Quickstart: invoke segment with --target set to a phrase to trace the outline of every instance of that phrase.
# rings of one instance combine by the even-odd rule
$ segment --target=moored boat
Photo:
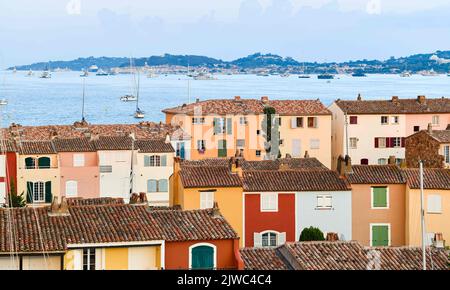
[[[317,78],[323,80],[327,80],[334,79],[334,75],[327,73],[323,74],[321,74],[317,76]]]

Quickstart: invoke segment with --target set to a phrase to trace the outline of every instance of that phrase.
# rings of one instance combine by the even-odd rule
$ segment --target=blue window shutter
[[[167,157],[166,155],[162,155],[161,158],[161,166],[165,167],[166,165],[167,167]]]
[[[213,124],[214,128],[214,133],[215,135],[220,133],[220,125],[219,118],[214,118]]]
[[[161,179],[163,180],[159,180],[159,190],[157,191],[162,192],[168,192],[168,181],[165,179]]]
[[[150,156],[146,156],[148,155],[144,156],[144,167],[150,167]]]
[[[147,181],[147,192],[157,192],[157,181],[152,179]]]
[[[231,118],[227,118],[227,124],[226,126],[227,134],[230,135],[232,134],[232,128],[233,130],[232,124],[232,120]]]

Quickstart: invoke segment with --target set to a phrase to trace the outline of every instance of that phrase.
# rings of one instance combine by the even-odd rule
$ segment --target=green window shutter
[[[230,135],[232,134],[232,128],[233,130],[232,124],[232,120],[231,118],[227,118],[227,124],[226,126],[227,134]]]
[[[191,265],[192,269],[213,269],[214,267],[214,250],[212,247],[206,246],[197,246],[192,249],[191,260],[192,258]]]
[[[168,192],[168,181],[165,179],[161,179],[163,180],[159,180],[158,184],[159,192]]]
[[[29,157],[25,159],[25,165],[27,169],[30,169],[35,167],[35,162],[34,158],[30,157]]]
[[[27,182],[27,190],[26,199],[27,203],[33,203],[33,182]]]
[[[51,181],[47,181],[49,182],[45,182],[45,202],[47,203],[51,203],[52,201],[52,190]]]
[[[218,157],[227,157],[227,145],[226,140],[219,140],[218,143]]]
[[[166,155],[162,155],[161,158],[161,166],[165,167],[166,165],[167,167],[167,157]]]
[[[43,168],[45,169],[50,168],[50,158],[46,157],[42,157],[38,159],[38,168]]]
[[[147,183],[147,192],[157,192],[157,181],[155,180],[148,180]]]
[[[144,167],[150,167],[150,156],[144,156]]]
[[[387,207],[387,188],[385,187],[374,187],[373,190],[373,207]]]
[[[389,244],[389,230],[387,225],[378,225],[376,226],[372,226],[372,246],[388,246]]]

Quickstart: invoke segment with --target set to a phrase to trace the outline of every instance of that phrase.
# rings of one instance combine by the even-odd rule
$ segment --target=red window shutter
[[[402,137],[401,140],[401,147],[403,147],[404,149],[405,145],[405,137]]]
[[[375,138],[375,148],[379,148],[379,138]]]
[[[394,146],[394,138],[390,137],[391,138],[387,138],[389,144],[390,145],[386,147],[390,148],[393,148]]]
[[[350,116],[350,124],[357,124],[357,116]]]

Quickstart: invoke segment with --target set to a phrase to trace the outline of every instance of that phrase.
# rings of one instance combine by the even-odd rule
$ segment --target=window
[[[316,117],[308,117],[308,128],[317,128],[318,126],[318,118]]]
[[[217,250],[215,245],[206,243],[199,243],[189,247],[189,269],[195,269],[212,270],[217,267],[216,263],[217,255]]]
[[[296,120],[296,127],[301,128],[303,128],[303,117],[297,117]]]
[[[87,248],[83,249],[83,270],[95,270],[96,261],[95,248]]]
[[[85,164],[85,158],[84,154],[74,154],[73,157],[73,166],[76,167],[83,167]]]
[[[261,207],[260,209],[262,212],[267,211],[273,212],[278,211],[278,194],[276,193],[261,193],[260,196],[260,201],[261,205],[259,206]]]
[[[371,242],[370,243],[372,247],[389,246],[390,244],[390,225],[388,224],[371,224],[370,227],[371,227],[370,232],[370,238]]]
[[[392,139],[392,147],[397,148],[402,147],[402,138],[400,137],[395,137],[393,138]]]
[[[378,165],[384,165],[388,164],[388,160],[385,158],[379,158],[378,161]]]
[[[33,202],[45,202],[45,187],[44,182],[35,182],[33,185]]]
[[[6,156],[4,155],[0,155],[0,177],[5,177],[6,175]]]
[[[35,169],[36,165],[36,161],[35,158],[30,157],[26,157],[28,158],[25,158],[25,169]]]
[[[377,138],[378,140],[378,148],[386,148],[387,146],[387,144],[386,139],[388,138]]]
[[[392,124],[399,124],[399,116],[392,116]]]
[[[261,130],[257,129],[259,130],[256,130],[256,134],[259,135],[261,134]]]
[[[262,247],[273,247],[277,246],[277,234],[274,232],[266,232],[268,233],[263,233],[261,237],[262,237]]]
[[[328,195],[318,195],[317,198],[317,204],[316,208],[319,209],[332,209],[332,196]]]
[[[413,128],[414,132],[419,132],[420,130],[420,126],[414,126]]]
[[[70,198],[75,197],[77,197],[78,193],[78,185],[77,181],[67,181],[66,184],[65,193],[66,191],[66,197]]]
[[[150,156],[150,167],[157,167],[161,166],[161,160],[160,156],[154,155],[152,156]]]
[[[168,183],[167,179],[156,180],[154,179],[151,179],[147,180],[147,191],[148,193],[161,192],[168,192]]]
[[[388,188],[386,187],[372,187],[372,209],[385,209],[389,207],[388,200],[389,195],[388,194]]]
[[[281,126],[282,124],[282,120],[280,116],[278,119],[278,125]]]
[[[310,142],[310,149],[320,149],[320,139],[311,139]]]
[[[205,192],[200,192],[200,209],[204,209],[213,208],[214,204],[214,192],[212,191],[203,191]]]
[[[197,150],[201,151],[205,151],[206,147],[205,144],[205,140],[197,140]]]
[[[247,117],[240,117],[239,120],[240,125],[247,125],[248,124]]]
[[[226,118],[214,118],[213,124],[214,128],[214,134],[224,134],[226,131],[226,123],[228,123]],[[229,122],[230,124],[231,126],[231,122]],[[230,119],[229,119],[230,121],[232,120]]]
[[[356,116],[350,116],[350,124],[355,125],[353,124],[358,124],[358,117]]]
[[[204,124],[205,122],[205,118],[203,117],[193,117],[192,120],[192,124],[196,125],[199,124]]]
[[[103,165],[99,166],[100,173],[112,173],[112,166],[110,165]]]
[[[436,125],[435,126],[439,125],[440,121],[440,116],[438,115],[436,115],[432,117],[432,125]]]
[[[444,146],[444,159],[445,163],[450,163],[450,147],[449,145],[445,145],[447,146]]]
[[[384,125],[388,124],[389,123],[388,118],[388,116],[381,116],[381,124]]]
[[[369,160],[366,158],[364,158],[360,160],[360,164],[363,165],[368,165],[369,164]]]
[[[355,138],[353,137],[349,139],[349,147],[352,149],[357,149],[358,138]]]
[[[237,139],[236,144],[237,142],[237,147],[245,147],[245,139]]]
[[[38,168],[41,169],[49,169],[50,167],[50,158],[48,157],[42,157],[38,158]]]
[[[442,213],[442,203],[441,196],[436,194],[431,194],[427,196],[427,213],[436,213],[434,214]]]
[[[158,192],[168,192],[168,183],[167,179],[162,179],[158,181]]]
[[[261,150],[256,150],[255,155],[257,156],[255,157],[260,157],[261,155]]]

